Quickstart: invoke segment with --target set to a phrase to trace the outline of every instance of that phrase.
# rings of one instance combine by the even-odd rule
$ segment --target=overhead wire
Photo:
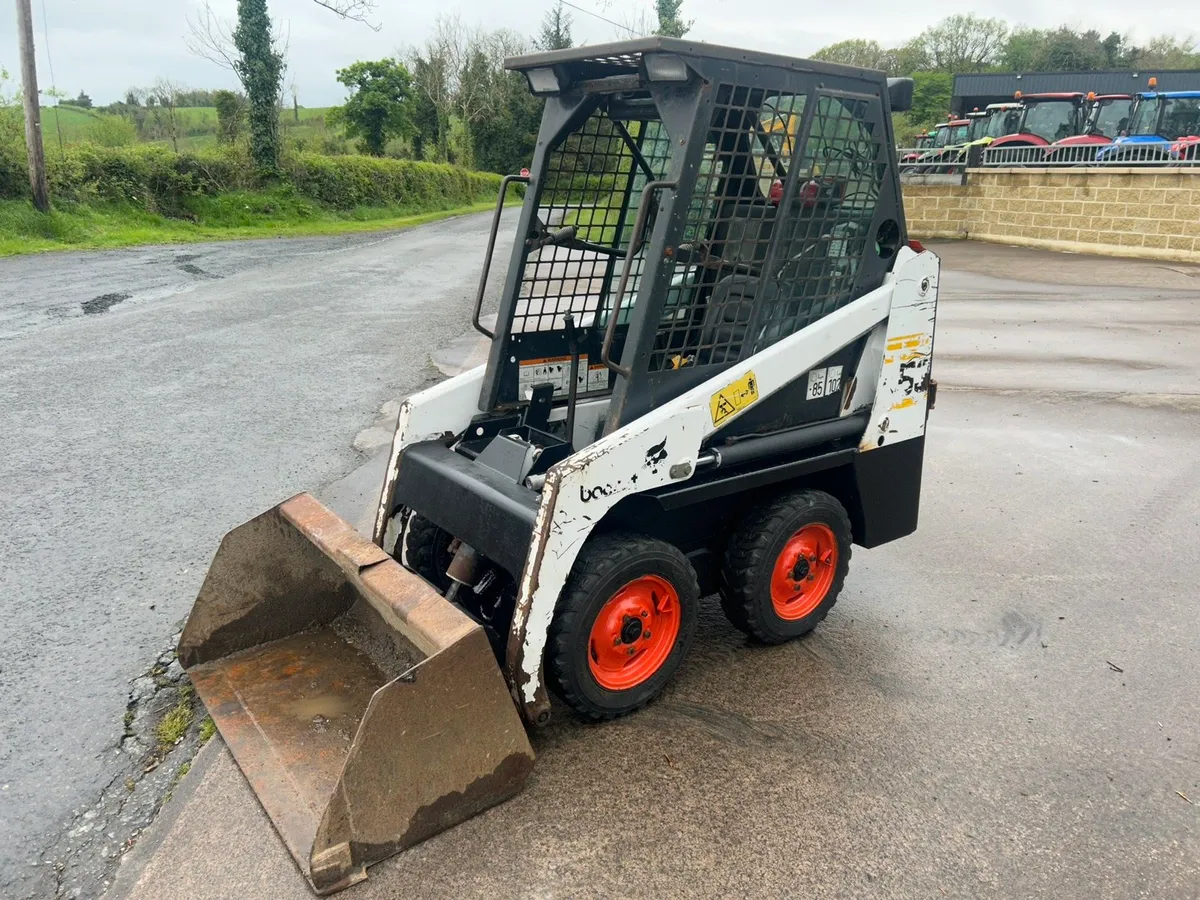
[[[628,32],[629,34],[641,37],[645,37],[646,35],[629,26],[605,17],[599,14],[570,2],[567,0],[558,0],[564,5],[578,11]]]
[[[51,87],[52,95],[58,95],[48,32],[48,18],[45,0],[41,0],[41,5],[43,17],[43,28],[44,44],[51,77]],[[64,143],[62,133],[60,116],[56,105],[55,116],[55,122],[59,145],[61,154],[64,149]]]

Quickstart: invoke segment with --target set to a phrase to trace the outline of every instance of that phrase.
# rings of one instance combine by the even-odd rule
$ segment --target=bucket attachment
[[[477,814],[519,792],[531,767],[534,754],[483,629],[408,570],[309,495],[302,493],[230,532],[222,541],[180,640],[179,658],[222,735],[298,865],[318,893],[330,893],[365,879],[367,866]]]

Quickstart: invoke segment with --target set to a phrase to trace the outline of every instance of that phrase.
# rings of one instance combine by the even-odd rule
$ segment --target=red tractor
[[[1016,132],[997,139],[988,147],[988,154],[1011,158],[1003,161],[1020,165],[1041,161],[1041,154],[1035,154],[1032,150],[1022,151],[1016,148],[1048,147],[1053,143],[1082,133],[1087,115],[1087,96],[1081,92],[1065,93],[1044,93],[1023,95],[1018,91],[1014,96],[1021,104],[1020,122]]]
[[[1051,144],[1046,153],[1046,161],[1053,163],[1071,163],[1084,164],[1094,161],[1099,148],[1112,143],[1114,139],[1128,133],[1134,99],[1133,95],[1123,94],[1097,95],[1090,92],[1087,96],[1088,109],[1083,133],[1058,140]]]

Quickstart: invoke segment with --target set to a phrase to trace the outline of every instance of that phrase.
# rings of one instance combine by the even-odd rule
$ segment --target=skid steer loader
[[[872,548],[916,528],[926,420],[936,384],[930,379],[939,263],[906,237],[889,112],[908,108],[912,83],[864,70],[660,38],[529,55],[507,62],[546,103],[530,176],[504,178],[476,302],[473,325],[491,341],[488,364],[427,389],[403,402],[371,540],[303,493],[234,530],[222,542],[181,639],[179,655],[219,729],[301,869],[318,892],[329,893],[364,878],[366,866],[496,804],[520,790],[534,759],[525,728],[549,720],[551,690],[578,715],[603,720],[634,711],[662,690],[689,649],[701,597],[718,593],[732,625],[765,643],[802,636],[825,617],[843,585],[853,543]],[[506,189],[525,182],[516,239],[493,325],[481,315]]]

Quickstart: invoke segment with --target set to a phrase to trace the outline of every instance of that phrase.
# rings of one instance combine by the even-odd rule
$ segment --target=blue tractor
[[[1116,163],[1167,163],[1173,161],[1200,161],[1200,91],[1155,92],[1151,91],[1135,95],[1135,104],[1128,133],[1115,138],[1112,144],[1097,152],[1097,161]]]

